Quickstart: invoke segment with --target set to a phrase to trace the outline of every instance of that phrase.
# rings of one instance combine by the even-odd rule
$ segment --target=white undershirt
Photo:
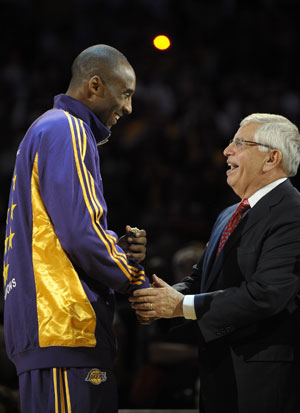
[[[286,180],[288,178],[284,177],[286,178],[281,178],[269,184],[255,192],[253,195],[248,198],[249,203],[251,208],[253,208],[256,203],[268,193],[272,190],[277,186]],[[194,304],[194,295],[185,295],[183,302],[183,309],[184,317],[187,319],[193,319],[193,320],[197,319]]]

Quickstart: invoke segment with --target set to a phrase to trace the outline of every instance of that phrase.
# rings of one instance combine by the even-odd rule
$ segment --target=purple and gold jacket
[[[18,374],[28,370],[55,367],[91,367],[111,368],[116,349],[112,325],[114,309],[114,292],[129,293],[138,288],[148,287],[149,283],[141,266],[134,261],[127,259],[126,254],[117,244],[118,236],[107,228],[107,212],[99,166],[97,143],[107,138],[110,132],[85,105],[66,95],[57,95],[55,99],[53,109],[46,112],[31,125],[18,149],[10,192],[5,240],[3,275],[4,279],[4,322],[6,349],[9,357],[16,366]]]

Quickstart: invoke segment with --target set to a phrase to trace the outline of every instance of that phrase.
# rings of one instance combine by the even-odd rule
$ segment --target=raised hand
[[[126,229],[126,234],[120,237],[117,244],[123,249],[127,256],[129,258],[133,259],[139,263],[145,259],[146,253],[146,248],[147,242],[146,231],[143,229],[133,228],[127,224]]]

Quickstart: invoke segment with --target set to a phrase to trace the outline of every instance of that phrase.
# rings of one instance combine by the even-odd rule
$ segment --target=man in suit
[[[242,200],[239,206],[234,205],[224,210],[217,219],[205,251],[191,274],[180,283],[172,287],[154,274],[152,288],[135,291],[130,300],[140,320],[147,322],[154,318],[183,317],[196,320],[199,328],[200,395],[200,413],[215,413],[227,411],[233,413],[300,413],[300,346],[299,341],[300,319],[300,195],[288,178],[296,174],[300,159],[300,138],[298,128],[283,116],[267,114],[252,114],[244,119],[234,137],[224,151],[229,167],[227,171],[227,182]]]

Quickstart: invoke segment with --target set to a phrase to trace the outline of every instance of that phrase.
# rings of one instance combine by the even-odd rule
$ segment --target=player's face
[[[259,150],[259,146],[249,145],[245,145],[239,148],[232,142],[224,149],[224,154],[227,158],[227,162],[230,168],[227,171],[227,182],[241,199],[247,198],[255,193],[263,184],[264,173],[263,168],[267,154],[267,153]],[[245,140],[254,141],[254,135],[256,130],[259,125],[256,123],[252,123],[240,128],[235,135],[233,139],[242,138]]]
[[[135,90],[136,80],[134,71],[130,65],[124,62],[112,76],[108,80],[102,79],[104,89],[103,96],[99,97],[94,106],[93,110],[104,125],[109,129],[116,124],[119,118],[125,114],[132,114],[132,96]]]

